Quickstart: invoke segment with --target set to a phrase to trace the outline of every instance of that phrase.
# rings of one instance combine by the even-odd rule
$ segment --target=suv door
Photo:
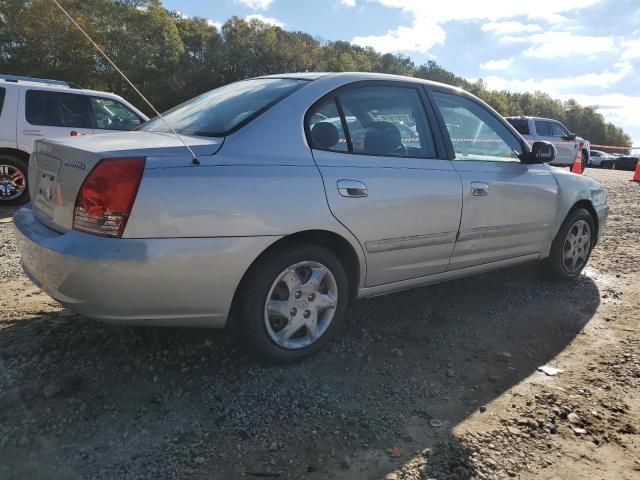
[[[364,81],[346,86],[316,103],[308,112],[306,118],[306,132],[313,155],[322,175],[329,205],[333,215],[355,235],[363,246],[367,264],[366,287],[429,275],[445,271],[452,253],[459,224],[462,204],[460,179],[449,160],[444,158],[444,145],[436,124],[433,112],[425,110],[425,97],[419,86],[401,82]]]
[[[572,164],[576,157],[579,144],[576,140],[567,140],[569,132],[564,125],[556,121],[548,121],[549,129],[552,143],[556,146],[557,153],[562,158],[562,164]]]
[[[462,178],[463,196],[463,208],[459,234],[449,266],[450,270],[519,257],[537,258],[541,252],[547,251],[553,236],[549,229],[556,215],[558,190],[557,185],[548,167],[544,164],[528,165],[520,162],[518,155],[523,152],[523,144],[498,115],[470,96],[439,90],[434,87],[430,95],[436,107],[439,120],[449,135],[445,140],[455,168]]]
[[[143,121],[136,113],[117,100],[105,97],[95,96],[88,96],[91,106],[91,111],[93,122],[93,126],[96,133],[106,133],[116,131],[128,131],[132,130],[142,123]]]
[[[91,125],[89,101],[82,93],[73,93],[51,90],[42,90],[30,87],[20,87],[20,99],[18,109],[18,126],[17,133],[19,138],[18,143],[32,148],[35,139],[50,137],[63,137],[78,134],[93,134],[93,129]]]

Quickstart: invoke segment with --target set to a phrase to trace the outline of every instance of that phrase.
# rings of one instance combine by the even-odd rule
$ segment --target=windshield
[[[236,82],[210,91],[177,106],[162,115],[166,120],[179,134],[199,136],[224,136],[252,119],[308,82],[307,80],[269,78],[271,79],[254,79]],[[142,125],[136,130],[169,133],[169,129],[159,117],[155,117]]]

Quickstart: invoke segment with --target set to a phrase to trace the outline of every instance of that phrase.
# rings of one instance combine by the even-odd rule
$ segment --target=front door
[[[322,175],[330,208],[334,216],[358,238],[365,252],[367,265],[366,287],[424,276],[445,271],[454,247],[462,207],[460,179],[451,162],[445,159],[442,139],[434,136],[432,126],[436,123],[432,113],[425,110],[425,95],[419,88],[399,82],[361,82],[353,86],[348,86],[317,104],[308,114],[306,128],[315,160]]]
[[[450,270],[508,259],[538,254],[548,247],[551,233],[550,229],[556,214],[558,199],[557,185],[548,167],[543,164],[529,165],[521,163],[517,155],[522,152],[522,144],[495,114],[471,98],[433,89],[432,97],[441,115],[441,119],[449,134],[454,155],[453,165],[461,177],[463,192],[463,210],[457,242],[449,266]]]
[[[17,126],[18,144],[24,145],[30,152],[36,139],[47,138],[68,137],[74,135],[92,134],[93,130],[91,122],[90,110],[88,98],[80,92],[75,93],[53,90],[44,90],[25,87],[21,87]]]

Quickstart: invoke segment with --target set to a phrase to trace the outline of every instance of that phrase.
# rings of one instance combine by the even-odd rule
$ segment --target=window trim
[[[104,130],[117,132],[130,131],[134,130],[145,122],[143,118],[139,116],[136,112],[126,105],[120,101],[116,99],[108,97],[96,95],[84,95],[88,98],[90,107],[92,128],[96,130]],[[97,124],[97,118],[93,103],[90,99],[94,99],[98,99],[109,100],[119,104],[133,114],[137,118],[138,118],[140,123],[135,127],[131,130],[112,130],[99,128]]]
[[[57,91],[34,88],[28,88],[25,92],[24,114],[25,120],[27,124],[33,126],[54,128],[73,129],[84,129],[93,130],[93,121],[91,117],[91,113],[92,111],[89,99],[82,93],[73,93],[66,91]],[[73,126],[55,125],[31,123],[29,119],[29,98],[31,92],[41,92],[46,94],[61,95],[72,95],[80,97],[86,110],[83,116],[86,123],[86,125],[80,126]]]
[[[305,112],[303,119],[303,127],[307,144],[310,150],[326,151],[333,153],[360,156],[414,160],[446,160],[446,153],[440,130],[430,104],[427,100],[422,88],[423,84],[418,83],[393,80],[358,80],[337,87],[320,97],[309,106]],[[432,138],[434,147],[434,156],[429,157],[421,156],[386,155],[372,154],[360,152],[354,152],[351,137],[342,105],[339,96],[346,91],[365,87],[390,87],[410,89],[416,91],[421,106],[425,115]],[[332,96],[336,103],[348,146],[348,151],[339,151],[323,148],[313,147],[309,127],[309,118],[318,105],[326,101]]]
[[[6,88],[0,86],[0,115],[1,117],[6,97]]]
[[[495,113],[483,102],[467,92],[459,89],[452,89],[433,85],[425,85],[424,89],[435,112],[445,145],[447,151],[448,159],[453,162],[462,160],[456,160],[455,150],[450,135],[435,99],[432,93],[436,92],[456,97],[460,97],[475,103],[504,126],[522,148],[523,153],[530,151],[530,146],[507,120],[500,115]],[[524,163],[519,158],[512,161],[498,160],[471,160],[475,162],[500,163]]]

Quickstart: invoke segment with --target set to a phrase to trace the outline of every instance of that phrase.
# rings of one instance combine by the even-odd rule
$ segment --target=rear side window
[[[121,103],[112,99],[101,97],[90,97],[90,101],[97,129],[124,131],[132,130],[141,124],[141,119],[130,109]]]
[[[528,120],[524,119],[507,119],[507,120],[520,134],[525,135],[529,135],[529,124]]]
[[[2,113],[4,103],[5,95],[6,91],[5,88],[1,87],[0,88],[0,116]]]
[[[551,136],[548,122],[544,121],[536,120],[535,122],[535,126],[537,134],[537,135],[542,136]]]
[[[210,136],[224,136],[247,123],[258,115],[306,84],[308,80],[267,78],[265,79],[254,79],[236,82],[207,92],[172,109],[163,114],[166,121],[179,133],[187,135]],[[139,127],[141,131],[171,132],[160,118],[156,117]]]
[[[26,121],[32,125],[77,128],[92,128],[90,116],[88,99],[84,95],[38,90],[30,90],[26,92]]]

